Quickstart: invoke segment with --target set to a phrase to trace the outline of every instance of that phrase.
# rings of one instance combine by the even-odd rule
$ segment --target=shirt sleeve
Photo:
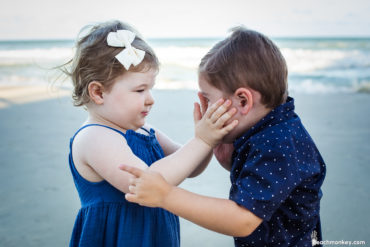
[[[294,147],[289,143],[278,143],[272,146],[265,143],[258,145],[253,145],[250,149],[249,153],[244,154],[245,159],[243,161],[239,156],[235,162],[240,162],[235,167],[233,171],[234,175],[234,180],[230,192],[230,199],[234,201],[238,204],[246,208],[257,216],[265,220],[269,220],[273,214],[287,198],[293,189],[297,186],[300,179],[297,166],[297,162],[295,162]]]

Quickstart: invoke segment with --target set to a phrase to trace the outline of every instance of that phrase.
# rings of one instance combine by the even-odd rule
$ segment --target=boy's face
[[[235,97],[231,94],[227,94],[223,92],[219,89],[209,84],[208,81],[201,76],[199,76],[198,79],[198,83],[200,90],[201,95],[204,97],[206,105],[209,106],[216,102],[217,100],[221,98],[225,99],[229,99],[233,102],[230,108],[235,107],[238,111],[238,102],[233,98]],[[229,134],[224,137],[222,142],[225,143],[231,143],[244,132],[246,128],[245,124],[244,124],[240,121],[242,116],[239,111],[225,124],[227,124],[231,122],[235,119],[239,121],[239,123]]]

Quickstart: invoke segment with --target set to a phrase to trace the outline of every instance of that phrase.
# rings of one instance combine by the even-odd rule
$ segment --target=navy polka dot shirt
[[[277,107],[239,138],[235,140],[234,145],[233,162],[230,176],[232,185],[230,191],[230,199],[252,212],[263,220],[260,226],[248,237],[235,237],[235,246],[312,246],[312,242],[322,240],[321,233],[319,210],[322,193],[320,188],[323,182],[326,171],[325,164],[318,150],[294,110],[294,98],[288,97],[287,102]]]

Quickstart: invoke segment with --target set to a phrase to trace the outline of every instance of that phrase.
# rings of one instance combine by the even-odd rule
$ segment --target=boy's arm
[[[131,202],[139,203],[141,205],[153,207],[161,207],[169,211],[194,223],[213,231],[232,236],[248,236],[261,224],[262,220],[251,212],[245,208],[240,206],[231,200],[214,198],[198,195],[177,187],[169,185],[160,174],[149,171],[144,171],[134,167],[126,166],[119,167],[137,177],[132,180],[132,182],[129,189],[130,193],[126,194],[126,199]]]
[[[259,226],[263,219],[261,219],[245,208],[240,206],[233,201],[226,199],[222,199],[203,196],[187,191],[178,187],[172,186],[163,204],[163,208],[171,212],[196,224],[213,231],[232,236],[244,237],[249,235]]]

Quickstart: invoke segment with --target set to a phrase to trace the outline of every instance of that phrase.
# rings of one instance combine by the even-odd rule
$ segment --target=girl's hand
[[[173,185],[168,184],[161,174],[157,172],[149,170],[144,170],[134,167],[126,165],[120,165],[119,168],[135,176],[135,178],[130,179],[129,189],[129,193],[126,193],[125,196],[126,200],[130,202],[137,203],[143,206],[154,207],[163,207],[165,199],[171,190]]]
[[[213,152],[215,156],[218,161],[225,169],[229,171],[231,170],[232,162],[232,154],[234,150],[234,148],[233,144],[226,143],[222,143],[218,145],[213,149]]]
[[[233,108],[229,110],[228,109],[231,105],[231,101],[229,100],[224,101],[222,98],[212,105],[208,107],[207,111],[203,115],[201,112],[199,103],[195,103],[194,108],[195,135],[195,137],[200,139],[207,144],[213,148],[219,143],[221,142],[222,138],[226,135],[239,123],[235,120],[225,126],[226,122],[233,117],[237,110]]]
[[[198,97],[200,101],[201,109],[202,116],[204,115],[208,108],[208,101],[203,95],[201,92],[198,92]]]

